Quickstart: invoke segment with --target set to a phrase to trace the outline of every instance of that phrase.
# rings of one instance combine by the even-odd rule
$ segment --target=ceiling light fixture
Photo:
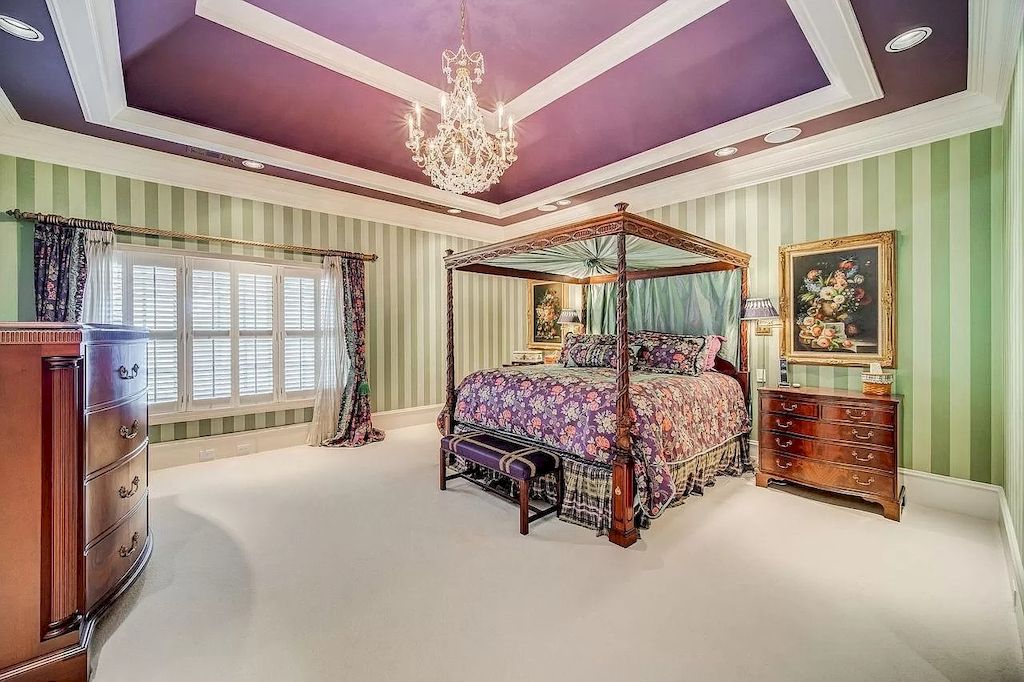
[[[32,26],[18,19],[5,15],[0,15],[0,29],[11,35],[27,41],[38,42],[42,41],[44,37],[42,33]]]
[[[731,156],[735,154],[739,150],[735,147],[728,146],[730,147],[724,147],[719,149],[714,152],[714,155],[721,158]]]
[[[927,39],[932,33],[932,29],[927,26],[922,26],[911,29],[899,34],[888,42],[885,48],[887,52],[894,53],[905,51],[918,45]]]
[[[264,168],[265,164],[256,160],[246,159],[241,162],[244,167],[254,170],[260,170]]]
[[[555,203],[559,206],[567,206],[571,204],[571,200],[567,199],[561,199],[563,200],[559,200]]]
[[[447,213],[454,215],[460,214],[463,210],[456,208],[449,208],[448,210],[447,208]]]
[[[418,102],[413,103],[413,112],[407,116],[408,134],[407,147],[412,153],[412,159],[437,187],[459,194],[480,193],[498,182],[503,173],[517,160],[514,121],[509,115],[506,121],[503,102],[497,104],[497,133],[491,134],[486,130],[483,111],[479,107],[473,85],[481,85],[484,72],[484,61],[481,52],[469,52],[466,47],[466,4],[463,0],[460,9],[460,27],[461,43],[458,51],[445,50],[442,54],[442,71],[452,88],[451,93],[441,93],[440,118],[435,136],[427,138],[422,127],[422,105]]]
[[[788,127],[771,132],[764,136],[764,141],[771,144],[781,144],[793,140],[801,134],[801,129],[796,127]]]
[[[551,204],[546,204],[538,206],[538,210],[544,212],[550,212],[558,210],[558,206]]]

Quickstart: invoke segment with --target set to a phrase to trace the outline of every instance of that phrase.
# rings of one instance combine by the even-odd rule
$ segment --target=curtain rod
[[[230,244],[323,256],[335,256],[372,262],[378,259],[378,255],[277,243],[271,243],[225,237],[178,232],[153,228],[122,225],[109,222],[67,217],[53,214],[26,212],[16,209],[10,209],[6,213],[18,220],[30,221],[42,224],[85,229],[110,230],[117,232],[169,238]]]

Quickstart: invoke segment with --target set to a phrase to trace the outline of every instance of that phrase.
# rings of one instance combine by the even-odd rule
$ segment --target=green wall
[[[385,224],[253,201],[0,155],[0,207],[52,213],[195,233],[378,253],[380,260],[367,266],[368,366],[374,411],[385,411],[438,403],[443,400],[444,312],[444,270],[441,258],[445,249],[465,250],[479,242]],[[459,273],[456,281],[458,320],[457,368],[460,376],[473,369],[501,364],[525,339],[525,287],[516,280]],[[5,215],[0,218],[0,319],[33,319],[31,226],[17,224]],[[150,431],[153,442],[309,421],[311,408],[250,414],[153,426]],[[120,235],[120,241],[195,252],[274,257],[283,261],[319,261],[317,257],[236,246]]]
[[[897,391],[904,394],[902,465],[912,469],[985,482],[1003,483],[1003,428],[1001,406],[1003,391],[1003,197],[1004,141],[1001,127],[860,161],[647,211],[649,217],[751,253],[751,296],[779,297],[778,246],[879,230],[898,229],[897,288]],[[790,380],[809,386],[861,389],[860,369],[793,365]],[[763,337],[751,336],[751,368],[768,367],[770,386],[778,381],[778,329],[763,348]]]

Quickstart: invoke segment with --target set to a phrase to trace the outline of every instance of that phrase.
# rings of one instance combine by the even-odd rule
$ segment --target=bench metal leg
[[[530,518],[529,513],[530,509],[529,504],[529,496],[530,482],[528,479],[519,482],[520,527],[520,534],[527,535],[529,531],[529,526]]]

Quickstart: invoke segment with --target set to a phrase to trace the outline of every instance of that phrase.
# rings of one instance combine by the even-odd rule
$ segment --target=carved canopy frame
[[[612,525],[608,537],[616,546],[629,547],[639,538],[634,519],[634,485],[630,430],[631,420],[628,332],[628,281],[736,269],[741,270],[741,292],[740,311],[748,293],[748,270],[751,255],[629,212],[625,203],[618,203],[614,213],[458,253],[447,250],[444,260],[446,268],[446,317],[447,329],[445,431],[451,434],[455,424],[454,299],[453,272],[457,270],[477,273],[585,285],[610,282],[617,282],[616,320],[617,324],[616,431],[612,471],[613,492]],[[486,261],[575,242],[584,242],[599,237],[617,237],[617,261],[615,274],[579,277],[491,265]],[[627,239],[630,235],[709,258],[710,262],[652,269],[627,269]],[[719,358],[715,368],[736,378],[749,400],[748,343],[746,326],[740,324],[740,357],[738,367]]]

